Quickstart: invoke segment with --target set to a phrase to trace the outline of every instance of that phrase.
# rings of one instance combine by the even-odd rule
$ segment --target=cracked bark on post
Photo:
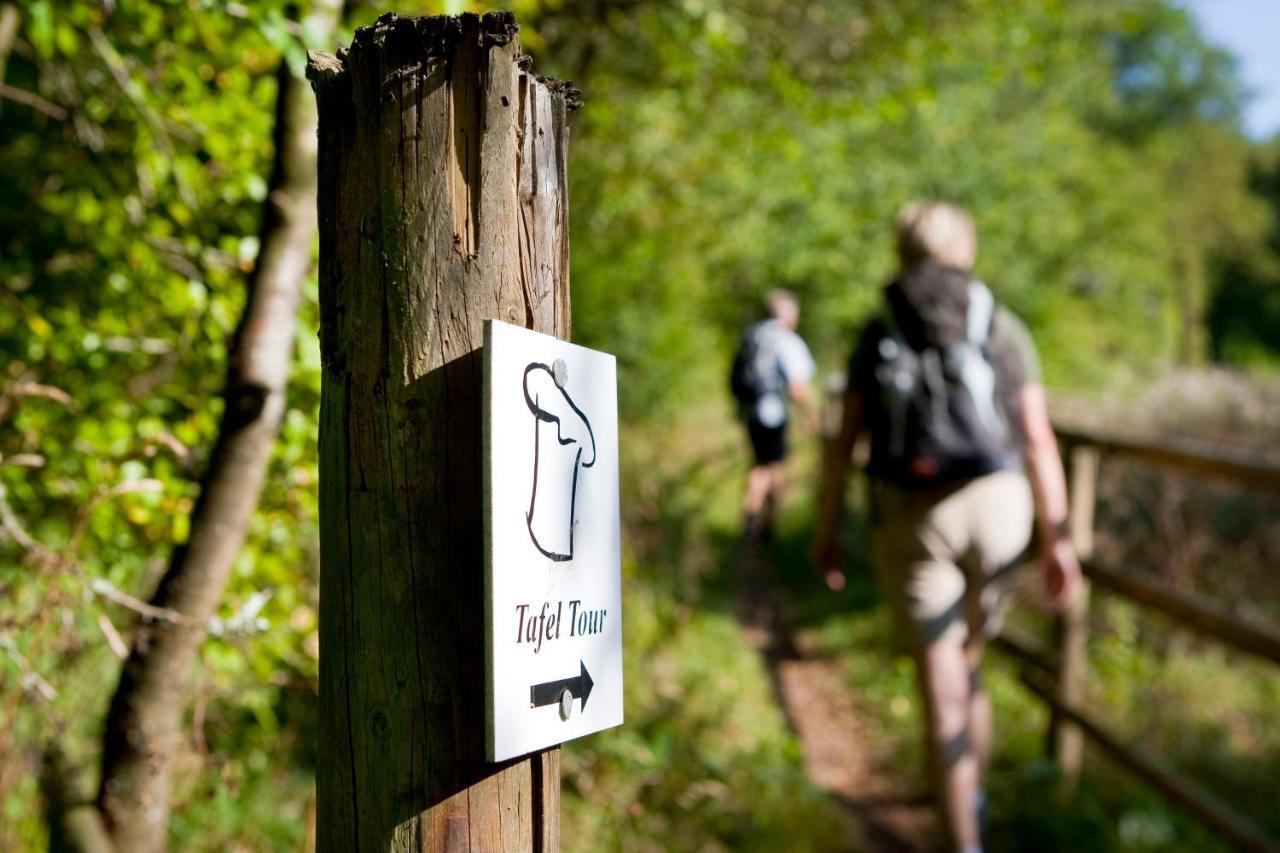
[[[495,318],[566,338],[570,331],[566,171],[567,111],[578,104],[573,87],[533,76],[518,46],[510,14],[412,19],[387,16],[358,32],[350,49],[336,57],[313,55],[310,71],[320,107],[321,340],[323,373],[320,438],[321,568],[320,752],[317,776],[320,850],[552,850],[558,848],[559,752],[557,748],[496,766],[485,762],[480,358],[484,319]]]
[[[285,395],[302,283],[310,267],[312,239],[315,232],[316,112],[306,81],[294,76],[283,61],[279,72],[272,173],[261,228],[261,251],[247,285],[246,305],[229,348],[224,413],[192,517],[188,542],[177,548],[150,603],[181,615],[181,621],[153,621],[140,627],[110,705],[104,730],[101,780],[96,802],[117,850],[144,853],[165,849],[170,805],[172,762],[183,741],[182,719],[191,695],[191,677],[209,619],[215,612],[258,499],[285,408]],[[321,23],[332,29],[342,10],[339,0],[322,0],[316,7]]]

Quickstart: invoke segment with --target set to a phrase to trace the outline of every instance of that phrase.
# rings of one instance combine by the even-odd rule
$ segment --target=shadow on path
[[[845,686],[837,663],[805,649],[804,635],[796,633],[788,622],[780,598],[782,594],[771,559],[764,548],[743,545],[737,563],[737,617],[746,641],[763,656],[779,707],[802,745],[804,766],[814,784],[842,803],[853,819],[848,834],[851,850],[928,852],[940,848],[929,798],[911,779],[911,772],[893,766],[871,748],[878,725],[863,712]]]

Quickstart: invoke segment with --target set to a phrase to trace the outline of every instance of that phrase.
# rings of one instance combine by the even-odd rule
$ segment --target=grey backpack
[[[777,399],[785,407],[786,380],[778,350],[777,334],[772,323],[767,320],[752,324],[744,331],[732,363],[730,374],[730,389],[743,412],[753,416],[763,401]]]
[[[970,478],[1009,466],[1014,456],[1012,432],[1002,407],[996,370],[990,358],[989,341],[996,306],[988,287],[957,270],[941,268],[926,272],[939,277],[964,276],[964,280],[939,281],[938,286],[917,287],[914,295],[897,282],[886,293],[890,308],[883,322],[885,331],[876,344],[875,376],[879,389],[886,435],[882,445],[890,479],[909,482],[942,481]]]

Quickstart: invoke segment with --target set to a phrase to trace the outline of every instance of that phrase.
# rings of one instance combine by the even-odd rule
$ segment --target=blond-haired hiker
[[[873,562],[902,641],[915,660],[926,722],[927,756],[944,827],[956,851],[981,851],[982,779],[992,743],[991,707],[977,674],[984,641],[997,629],[1009,581],[1036,527],[1048,597],[1054,606],[1063,607],[1078,588],[1080,569],[1066,530],[1067,501],[1063,471],[1047,412],[1037,356],[1026,329],[972,274],[978,246],[973,221],[961,208],[941,202],[917,202],[906,207],[895,220],[899,272],[884,290],[884,309],[863,331],[850,361],[841,430],[825,455],[814,554],[816,563],[831,588],[843,586],[837,527],[853,446],[860,433],[870,433],[869,479]]]

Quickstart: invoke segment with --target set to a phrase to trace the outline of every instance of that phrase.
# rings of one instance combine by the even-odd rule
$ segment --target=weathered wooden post
[[[495,318],[566,338],[570,330],[566,173],[567,111],[578,105],[573,88],[534,76],[519,49],[511,14],[413,19],[385,16],[357,33],[350,48],[336,57],[313,54],[309,71],[319,101],[320,333],[324,367],[320,433],[321,605],[318,843],[321,850],[549,850],[558,848],[559,752],[555,748],[499,765],[485,762],[481,420],[481,347],[484,319]]]
[[[1089,585],[1086,579],[1075,599],[1057,621],[1056,641],[1059,664],[1056,698],[1072,707],[1080,708],[1085,697],[1087,674],[1087,648]],[[1088,446],[1074,446],[1069,451],[1069,532],[1073,546],[1082,561],[1092,556],[1094,515],[1100,455],[1096,449]],[[1060,714],[1054,713],[1051,718],[1050,743],[1052,754],[1068,784],[1074,783],[1081,770],[1084,736],[1079,727]]]

